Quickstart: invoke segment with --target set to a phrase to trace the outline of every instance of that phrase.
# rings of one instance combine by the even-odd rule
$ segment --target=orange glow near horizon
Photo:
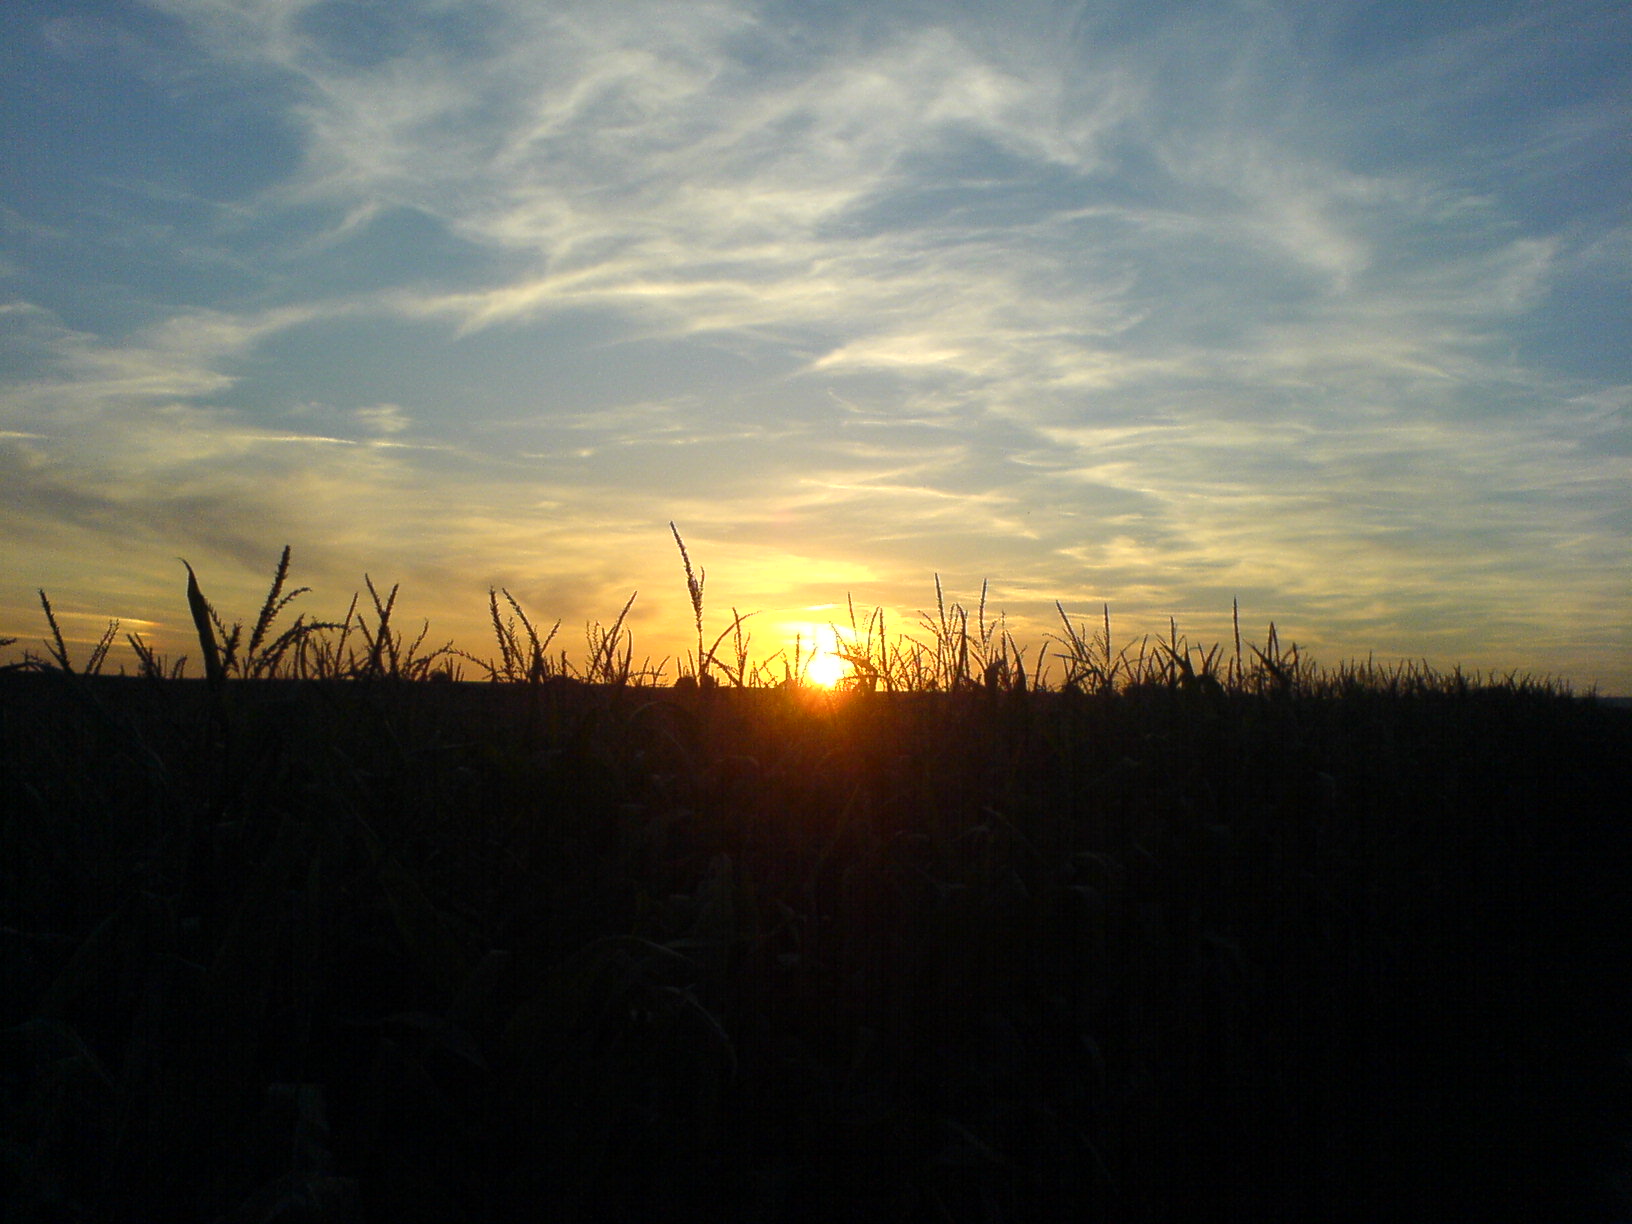
[[[826,689],[837,688],[854,673],[852,666],[836,653],[839,645],[832,626],[813,622],[789,623],[781,626],[786,644],[784,650],[790,669],[797,656],[800,680],[805,684]]]
[[[805,682],[824,688],[834,688],[853,673],[851,666],[841,658],[827,651],[822,651],[814,656],[805,672]]]

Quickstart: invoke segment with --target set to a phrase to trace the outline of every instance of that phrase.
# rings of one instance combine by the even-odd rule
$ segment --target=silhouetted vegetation
[[[987,611],[937,605],[916,637],[888,638],[881,614],[852,618],[839,636],[856,675],[844,693],[802,686],[799,657],[751,666],[738,613],[709,646],[700,573],[684,557],[698,648],[663,688],[664,665],[636,664],[622,612],[575,666],[508,592],[489,593],[498,657],[427,648],[394,626],[395,587],[335,621],[283,620],[288,553],[249,632],[220,618],[188,567],[187,598],[205,664],[197,681],[134,637],[141,675],[100,676],[114,628],[77,671],[44,594],[49,653],[0,676],[0,1201],[17,1221],[1052,1220],[1606,1220],[1632,1213],[1629,989],[1632,714],[1525,677],[1484,680],[1418,666],[1317,668],[1276,639],[1200,650],[1178,635],[1114,650],[1110,629],[1061,620],[1051,684]]]

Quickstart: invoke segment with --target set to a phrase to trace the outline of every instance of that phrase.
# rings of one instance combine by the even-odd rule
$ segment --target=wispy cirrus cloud
[[[8,453],[31,474],[12,502],[39,522],[81,521],[76,547],[92,548],[108,514],[151,523],[153,544],[187,530],[176,489],[208,502],[235,559],[258,531],[318,540],[321,566],[384,556],[447,587],[529,582],[570,616],[670,574],[669,518],[738,564],[741,599],[780,598],[848,565],[887,602],[934,572],[1002,577],[1038,628],[1056,596],[1162,614],[1250,599],[1338,653],[1384,650],[1632,674],[1611,610],[1626,588],[1627,367],[1580,335],[1627,325],[1627,167],[1613,156],[1627,116],[1625,81],[1604,49],[1625,41],[1628,18],[1590,4],[1391,14],[1356,5],[1018,6],[998,23],[983,6],[938,6],[933,13],[758,3],[349,5],[158,0],[124,21],[77,12],[20,24],[69,73],[99,71],[162,87],[158,129],[213,108],[207,153],[235,134],[266,152],[212,181],[173,139],[141,170],[116,157],[69,211],[7,200],[4,260],[13,374],[0,403]],[[119,491],[102,519],[95,489]]]

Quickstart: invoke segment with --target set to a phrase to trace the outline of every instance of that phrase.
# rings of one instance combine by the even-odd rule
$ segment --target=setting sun
[[[824,650],[815,655],[811,660],[804,674],[805,682],[825,688],[835,688],[840,682],[852,674],[851,666],[836,655]]]
[[[837,687],[853,673],[853,667],[838,653],[839,643],[831,625],[812,622],[790,622],[782,626],[786,645],[785,649],[790,668],[797,662],[798,675],[803,684],[829,689]]]

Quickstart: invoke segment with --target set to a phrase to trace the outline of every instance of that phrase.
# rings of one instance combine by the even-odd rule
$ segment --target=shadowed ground
[[[1623,881],[1632,720],[1626,711],[1517,687],[1313,697],[1152,688],[1137,695],[1005,692],[824,695],[791,690],[670,690],[573,685],[228,682],[218,700],[201,683],[95,679],[53,673],[0,676],[0,924],[4,1195],[18,1220],[456,1220],[611,1219],[832,1220],[1611,1219],[1627,1215],[1630,902]]]

